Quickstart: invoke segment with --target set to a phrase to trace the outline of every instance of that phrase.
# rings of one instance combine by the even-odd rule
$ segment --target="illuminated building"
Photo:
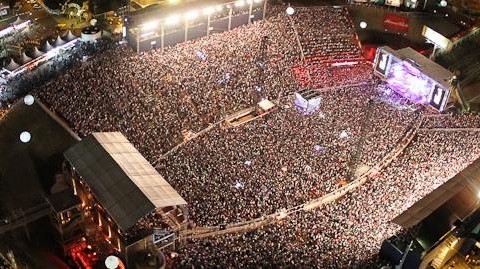
[[[67,161],[71,175],[70,182],[73,191],[81,202],[83,214],[85,218],[86,233],[82,235],[93,248],[103,245],[104,253],[96,253],[99,257],[114,253],[118,255],[129,265],[135,261],[131,258],[143,251],[158,252],[158,250],[173,244],[175,240],[176,233],[186,227],[187,219],[186,202],[121,133],[116,132],[110,133],[93,133],[66,151],[64,155]],[[90,239],[99,237],[101,242]]]
[[[138,52],[145,51],[151,49],[163,49],[170,46],[187,41],[196,39],[212,34],[226,31],[261,20],[265,17],[266,6],[267,0],[240,0],[234,1],[211,0],[207,1],[199,1],[191,3],[187,2],[172,6],[165,7],[156,5],[141,9],[132,13],[131,16],[125,18],[124,35],[131,47]]]
[[[67,254],[69,245],[81,240],[85,233],[84,217],[80,199],[73,192],[71,188],[68,188],[55,193],[46,198],[51,207],[50,219],[55,229],[56,240],[60,245],[60,247],[65,255]]]

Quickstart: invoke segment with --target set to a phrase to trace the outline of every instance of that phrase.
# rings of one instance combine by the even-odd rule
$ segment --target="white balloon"
[[[24,98],[24,103],[29,106],[33,104],[34,102],[34,97],[31,95],[26,95]]]
[[[290,7],[287,7],[286,11],[287,15],[293,15],[295,12],[294,8],[289,6]]]
[[[108,269],[114,269],[118,267],[119,265],[119,261],[118,257],[114,256],[108,256],[105,261],[105,264]]]
[[[28,143],[31,139],[31,134],[29,132],[25,131],[23,131],[20,135],[20,141],[24,143]]]

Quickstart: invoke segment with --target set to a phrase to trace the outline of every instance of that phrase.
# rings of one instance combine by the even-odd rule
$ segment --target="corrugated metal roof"
[[[77,173],[84,179],[91,189],[94,195],[123,231],[131,227],[141,218],[155,209],[169,206],[186,204],[186,202],[124,136],[119,132],[108,132],[106,133],[93,133],[65,152],[65,157],[75,168]]]

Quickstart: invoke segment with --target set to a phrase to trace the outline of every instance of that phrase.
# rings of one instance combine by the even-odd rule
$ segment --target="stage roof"
[[[410,59],[428,76],[444,86],[444,87],[449,88],[450,86],[450,81],[454,74],[440,65],[433,61],[429,59],[420,53],[409,47],[395,51],[403,59]]]
[[[119,226],[121,230],[125,231],[132,227],[136,222],[149,213],[158,208],[176,205],[188,204],[120,132],[108,132],[106,133],[93,133],[65,152],[65,157],[75,169],[76,173],[82,177],[91,189],[93,194],[103,207]]]
[[[393,222],[406,228],[414,226],[429,216],[429,215],[454,198],[462,202],[457,204],[469,204],[465,201],[474,199],[476,202],[478,198],[477,196],[480,189],[480,157],[466,168],[429,194],[417,202],[405,211],[393,219]],[[453,209],[455,210],[455,215],[462,218],[466,216],[470,212],[468,208],[466,209],[456,205]],[[461,194],[462,197],[456,197]]]

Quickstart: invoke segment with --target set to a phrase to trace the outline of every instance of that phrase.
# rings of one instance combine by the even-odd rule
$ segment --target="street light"
[[[442,0],[441,2],[440,0],[440,6],[442,7],[446,7],[447,5],[447,1],[446,0]]]
[[[367,23],[365,21],[361,21],[360,24],[360,28],[365,29],[367,27]]]

